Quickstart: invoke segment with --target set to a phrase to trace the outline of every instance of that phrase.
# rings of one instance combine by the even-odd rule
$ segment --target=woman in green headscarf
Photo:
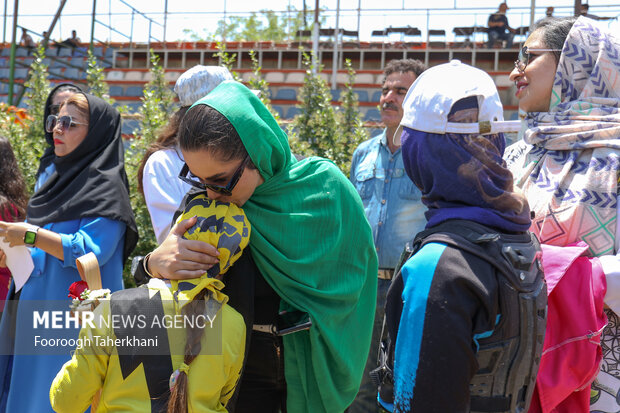
[[[237,404],[239,411],[340,412],[346,409],[357,393],[369,349],[376,294],[377,259],[369,226],[360,200],[353,186],[331,161],[315,157],[297,161],[290,151],[287,137],[265,106],[242,84],[233,81],[223,83],[189,109],[179,128],[179,138],[186,165],[181,172],[182,178],[205,190],[210,198],[231,202],[243,207],[252,225],[250,248],[255,265],[276,299],[280,311],[308,313],[312,323],[310,329],[283,336],[285,389],[282,403],[266,407],[268,391],[261,387],[260,369],[268,376],[278,369],[279,359],[256,368],[255,357],[263,360],[269,357],[252,350],[267,336],[275,337],[268,324],[276,324],[278,308],[268,315],[272,321],[265,321],[264,300],[258,299],[261,281],[257,280],[252,337]],[[193,278],[216,262],[214,251],[180,238],[186,227],[194,224],[191,220],[177,225],[165,241],[145,261],[145,268],[158,278]],[[275,395],[268,397],[270,404],[279,397]],[[277,357],[281,355],[277,336]]]

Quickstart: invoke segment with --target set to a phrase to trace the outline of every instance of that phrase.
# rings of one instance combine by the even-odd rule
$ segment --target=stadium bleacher
[[[455,42],[447,42],[445,30],[429,30],[423,40],[420,29],[413,27],[390,27],[374,31],[372,42],[360,42],[357,32],[342,31],[342,46],[346,48],[346,57],[353,61],[356,72],[354,91],[358,96],[360,111],[365,121],[374,122],[381,120],[377,105],[381,96],[382,68],[389,60],[397,58],[417,58],[431,66],[457,58],[489,72],[495,79],[509,118],[516,113],[516,102],[511,91],[512,85],[508,78],[517,50],[491,49],[485,49],[483,37],[476,38],[476,33],[484,33],[485,29],[480,27],[457,27],[453,29]],[[254,49],[261,65],[263,78],[270,84],[270,96],[274,101],[274,109],[285,119],[289,119],[299,111],[295,106],[299,101],[299,89],[303,84],[307,71],[302,65],[301,53],[309,51],[294,48],[293,43],[257,42],[228,42],[227,51],[238,55],[234,68],[245,83],[254,77],[249,56],[250,49]],[[148,51],[144,46],[120,43],[108,45],[96,45],[93,52],[103,67],[106,79],[110,87],[110,95],[121,105],[128,105],[131,114],[137,112],[145,83],[150,80],[147,64]],[[214,56],[215,45],[209,42],[151,44],[152,50],[160,56],[162,64],[166,65],[165,78],[171,88],[184,70],[195,64],[218,64],[218,58]],[[87,44],[75,49],[49,47],[46,62],[49,66],[49,77],[52,82],[71,81],[84,86],[86,75],[86,63],[85,52]],[[28,69],[33,61],[30,50],[17,47],[16,52],[15,86],[14,93],[18,93],[28,76]],[[333,105],[340,105],[342,92],[348,79],[346,71],[340,68],[333,85],[330,69],[319,74],[330,86]],[[0,45],[0,101],[6,101],[8,92],[10,44]],[[319,52],[324,67],[331,67],[331,51],[325,43],[333,43],[333,29],[322,31],[324,46]],[[523,40],[529,28],[522,27],[520,33]]]

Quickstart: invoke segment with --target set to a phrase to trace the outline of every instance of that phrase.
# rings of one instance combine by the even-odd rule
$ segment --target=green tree
[[[109,87],[105,80],[104,68],[99,65],[96,57],[89,48],[87,58],[86,78],[89,90],[88,93],[101,98],[110,104],[114,104],[114,99],[111,99],[109,95]]]
[[[41,157],[47,145],[45,140],[44,119],[45,104],[50,91],[50,86],[47,75],[48,67],[44,62],[45,56],[45,50],[40,45],[35,52],[28,78],[24,85],[26,89],[25,93],[29,117],[24,120],[24,124],[23,133],[25,133],[23,142],[15,144],[23,147],[17,149],[20,153],[18,158],[21,163],[26,163],[22,165],[22,172],[24,173],[29,191],[34,190],[35,176],[39,158]],[[22,133],[16,130],[12,132],[18,136]],[[15,150],[15,145],[12,143]]]
[[[231,54],[226,51],[226,43],[221,42],[217,42],[216,45],[218,52],[213,55],[219,58],[222,66],[227,68],[233,77],[237,81],[241,81],[240,75],[234,71],[233,67],[237,57],[237,53],[233,53]]]
[[[210,33],[205,28],[202,35],[190,29],[185,29],[184,33],[190,36],[191,40],[198,41],[274,41],[279,42],[288,39],[293,39],[299,30],[312,29],[314,23],[309,25],[305,22],[303,11],[299,11],[294,7],[288,6],[286,11],[282,13],[278,13],[270,10],[262,10],[258,12],[253,12],[248,16],[231,16],[219,21],[214,32]],[[326,17],[321,14],[320,21],[322,25],[326,22]]]
[[[259,97],[261,101],[269,110],[276,120],[279,120],[279,113],[274,110],[271,104],[271,101],[269,97],[269,85],[267,81],[263,78],[262,73],[262,69],[259,63],[254,50],[250,50],[250,56],[252,63],[253,77],[249,78],[248,84],[249,88],[254,90],[258,90],[260,93]]]
[[[348,58],[345,64],[348,74],[348,78],[342,98],[341,111],[335,111],[331,105],[331,94],[328,84],[320,75],[323,66],[317,67],[317,73],[313,74],[313,68],[310,56],[304,53],[304,64],[307,68],[305,78],[299,94],[301,103],[299,106],[301,113],[295,117],[288,129],[290,145],[293,153],[305,156],[318,156],[330,159],[340,168],[345,175],[349,174],[352,155],[357,146],[368,137],[359,113],[357,96],[354,92],[355,73]]]
[[[259,18],[256,12],[252,12],[250,16],[246,19],[237,17],[237,26],[243,25],[240,38],[245,39],[255,39],[259,38],[262,26],[262,23]]]
[[[9,139],[16,157],[21,171],[25,179],[28,193],[33,193],[38,162],[47,144],[44,137],[43,120],[45,103],[50,89],[47,77],[47,66],[44,62],[45,55],[43,48],[39,47],[35,52],[33,61],[28,79],[25,83],[26,91],[26,98],[29,105],[28,113],[22,109],[9,108],[5,104],[0,105],[0,133]]]
[[[174,109],[174,96],[164,77],[164,71],[159,62],[159,56],[151,51],[151,81],[144,86],[144,95],[142,99],[142,105],[139,109],[140,125],[139,133],[135,130],[131,145],[126,154],[125,159],[126,170],[130,184],[130,198],[140,238],[132,256],[143,256],[154,249],[157,245],[152,227],[149,213],[144,199],[137,189],[137,182],[142,178],[137,175],[140,163],[148,146],[156,140],[159,131],[167,122]],[[130,264],[127,263],[124,273],[125,284],[127,287],[135,285],[130,273]]]
[[[304,53],[303,62],[306,67],[306,72],[303,85],[299,92],[301,104],[298,106],[302,112],[294,118],[288,130],[291,149],[295,154],[307,156],[315,155],[330,159],[336,163],[341,169],[347,165],[341,161],[340,150],[341,152],[340,131],[337,122],[337,116],[331,104],[332,99],[329,87],[324,79],[318,75],[322,70],[321,64],[316,70],[317,74],[313,74],[313,67],[310,55]]]
[[[359,144],[369,138],[367,130],[364,127],[359,110],[358,97],[353,89],[355,82],[355,72],[352,67],[350,59],[345,59],[345,66],[347,73],[347,82],[345,86],[344,92],[341,96],[341,107],[342,111],[339,113],[341,120],[339,121],[342,146],[338,162],[344,165],[340,168],[348,175],[350,167],[350,161],[355,150]]]
[[[225,19],[218,21],[216,29],[214,35],[212,35],[210,40],[217,41],[237,41],[237,37],[236,32],[238,31],[240,24],[240,20],[241,18],[233,16],[228,19],[228,21]]]
[[[151,66],[149,70],[151,79],[143,88],[144,96],[142,99],[143,104],[140,110],[142,116],[141,123],[141,136],[146,139],[150,143],[156,139],[156,134],[160,128],[166,124],[170,115],[174,110],[175,105],[174,100],[174,94],[168,86],[168,82],[165,78],[165,72],[160,63],[160,57],[151,50],[150,53]]]

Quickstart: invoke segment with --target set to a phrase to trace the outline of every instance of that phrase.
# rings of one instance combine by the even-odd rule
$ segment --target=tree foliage
[[[26,88],[26,99],[29,109],[29,115],[24,121],[24,141],[20,142],[11,143],[15,150],[15,144],[19,146],[26,146],[18,148],[20,155],[18,158],[21,162],[28,162],[30,165],[23,165],[22,171],[26,180],[29,191],[33,191],[35,180],[36,168],[32,168],[31,165],[38,165],[38,160],[42,155],[47,145],[45,139],[45,133],[43,128],[45,105],[50,89],[50,85],[47,77],[48,67],[44,62],[45,56],[45,50],[40,45],[35,52],[28,78],[24,85]]]
[[[237,58],[237,53],[228,53],[226,50],[226,43],[221,42],[217,42],[216,47],[218,52],[214,54],[214,58],[215,57],[219,58],[221,66],[226,67],[233,77],[234,80],[241,81],[240,76],[234,70],[234,64]]]
[[[345,67],[347,71],[347,81],[345,85],[344,91],[341,95],[341,110],[340,115],[341,119],[339,123],[342,136],[342,152],[346,158],[350,161],[355,150],[359,144],[369,138],[368,132],[364,127],[359,109],[358,98],[357,94],[354,92],[355,72],[352,67],[350,59],[345,59]],[[348,174],[350,166],[348,162],[342,171]]]
[[[140,136],[142,141],[148,146],[156,139],[158,131],[161,128],[167,123],[169,116],[174,111],[174,95],[165,79],[165,72],[163,68],[160,64],[160,57],[151,50],[150,56],[151,66],[149,70],[151,79],[144,87],[143,91],[142,106],[138,109],[141,116],[140,123]],[[138,137],[134,131],[134,137]]]
[[[148,146],[156,140],[159,132],[167,123],[170,116],[174,110],[174,96],[165,79],[163,69],[159,63],[159,56],[151,51],[151,66],[150,70],[151,80],[145,85],[142,99],[142,105],[139,109],[139,133],[135,130],[130,148],[126,151],[125,162],[126,170],[130,184],[130,199],[140,238],[131,258],[135,256],[143,256],[154,249],[157,245],[149,213],[144,198],[139,192],[137,186],[142,177],[138,176],[138,171],[140,163]],[[129,262],[124,270],[125,286],[135,285],[130,273]]]
[[[48,66],[44,63],[45,53],[43,48],[39,47],[35,52],[28,79],[25,83],[26,91],[26,100],[29,106],[28,114],[22,109],[18,109],[2,104],[0,111],[0,133],[9,139],[22,173],[25,179],[28,193],[33,193],[36,173],[38,169],[39,159],[43,153],[46,146],[43,127],[44,107],[50,88],[47,78]]]
[[[87,56],[87,61],[86,76],[88,87],[88,93],[101,98],[110,104],[114,104],[114,99],[111,99],[109,95],[109,87],[105,80],[104,68],[98,65],[97,58],[89,48]]]
[[[261,101],[268,109],[277,121],[279,120],[279,113],[273,109],[269,95],[269,85],[267,81],[263,78],[262,73],[262,69],[259,63],[258,59],[254,50],[250,50],[250,56],[252,63],[253,76],[249,79],[248,84],[248,88],[259,91],[259,97]]]
[[[304,13],[292,6],[288,6],[286,12],[276,12],[269,10],[262,10],[258,12],[253,12],[248,16],[230,16],[219,21],[214,32],[210,32],[204,28],[202,35],[190,29],[185,29],[183,32],[195,41],[271,41],[280,42],[286,40],[295,38],[298,30],[311,30],[314,24],[313,22],[308,23],[305,19]],[[325,23],[326,17],[321,15],[320,20],[321,24]]]
[[[309,156],[315,155],[333,160],[337,164],[336,160],[338,148],[337,142],[338,138],[338,130],[335,111],[331,104],[332,97],[327,83],[319,74],[322,70],[322,65],[315,69],[317,74],[313,74],[314,68],[310,55],[304,53],[303,62],[306,67],[306,72],[303,85],[300,89],[299,94],[301,103],[299,106],[301,113],[295,117],[289,128],[289,136],[293,152],[300,155]]]
[[[323,66],[317,67],[314,75],[313,64],[309,55],[304,54],[304,64],[307,68],[304,82],[299,94],[301,103],[299,106],[301,113],[295,117],[289,128],[289,139],[293,153],[305,156],[318,156],[330,159],[348,176],[352,155],[358,144],[368,137],[359,116],[357,97],[353,90],[355,74],[349,61],[347,67],[349,75],[344,94],[342,110],[337,112],[331,104],[332,97],[328,84],[320,75]]]

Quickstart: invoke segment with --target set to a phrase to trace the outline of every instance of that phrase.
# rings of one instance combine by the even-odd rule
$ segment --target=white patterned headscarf
[[[233,79],[232,75],[227,68],[218,66],[210,66],[196,65],[182,74],[177,80],[174,89],[179,99],[181,106],[190,106],[210,92],[223,81]]]
[[[514,174],[516,184],[521,187],[535,215],[531,229],[539,238],[542,243],[563,246],[582,240],[587,243],[593,256],[616,253],[617,247],[615,238],[618,188],[618,172],[620,167],[620,42],[616,37],[588,18],[580,17],[573,26],[564,44],[554,81],[549,112],[533,112],[526,115],[527,126],[523,141],[510,147],[505,156],[508,166]]]

